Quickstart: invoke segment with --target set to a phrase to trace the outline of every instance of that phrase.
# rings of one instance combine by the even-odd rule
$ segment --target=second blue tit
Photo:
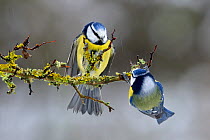
[[[171,111],[167,109],[163,106],[164,102],[164,99],[163,88],[160,82],[156,81],[153,76],[150,72],[148,68],[144,69],[137,68],[139,69],[133,69],[132,74],[130,84],[131,85],[129,91],[129,100],[130,104],[136,108],[141,112],[144,114],[156,119],[158,124],[160,124],[167,119],[175,114]]]

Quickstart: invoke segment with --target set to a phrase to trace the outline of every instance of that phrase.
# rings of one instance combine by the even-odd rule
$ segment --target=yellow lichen
[[[121,78],[120,80],[120,73],[116,73],[117,76],[90,76],[90,73],[85,74],[84,76],[76,77],[70,77],[69,75],[63,76],[58,73],[55,72],[50,68],[55,67],[59,68],[67,65],[65,64],[67,63],[60,62],[56,60],[54,60],[52,64],[48,63],[46,65],[43,69],[33,69],[27,68],[25,69],[20,67],[15,63],[18,59],[23,57],[20,55],[16,55],[14,50],[13,52],[9,52],[7,56],[1,56],[1,58],[7,63],[5,64],[0,64],[0,77],[2,77],[2,79],[7,85],[9,89],[8,94],[15,93],[15,90],[16,86],[12,81],[14,77],[20,78],[22,80],[26,83],[30,84],[35,80],[43,80],[47,82],[51,85],[58,86],[63,84],[66,85],[70,85],[87,84],[95,86],[99,86],[110,82],[122,80]],[[90,53],[86,50],[85,52],[89,65],[86,70],[93,70],[97,68],[93,66],[101,61],[97,55],[92,55],[95,57],[91,57]],[[23,47],[21,43],[15,47]]]
[[[21,47],[24,47],[24,44],[22,43],[18,44],[15,46],[17,49],[23,48]]]

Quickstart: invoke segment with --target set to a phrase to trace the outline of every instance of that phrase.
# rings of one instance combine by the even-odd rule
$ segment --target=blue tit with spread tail
[[[132,69],[132,74],[130,82],[129,97],[129,103],[136,108],[141,112],[144,114],[156,119],[158,124],[160,124],[167,119],[175,114],[171,111],[167,109],[163,106],[164,102],[164,99],[163,88],[160,82],[156,81],[153,76],[150,72],[148,68],[142,69],[138,68],[133,70]]]
[[[114,48],[112,44],[111,40],[108,39],[107,35],[107,31],[104,25],[98,22],[91,22],[84,26],[84,27],[81,34],[77,36],[75,40],[73,42],[67,62],[67,65],[71,67],[66,69],[66,75],[75,76],[80,75],[78,76],[83,76],[85,75],[97,77],[97,76],[106,75],[108,74],[115,52]],[[84,99],[84,103],[83,104],[78,94],[75,92],[67,108],[68,109],[73,109],[73,112],[77,112],[76,113],[80,112],[83,114],[87,112],[91,115],[94,114],[97,116],[102,114],[102,108],[101,104],[92,100],[88,99]],[[84,95],[87,96],[100,100],[102,99],[101,91],[101,87],[96,87],[89,85],[87,85],[83,84],[78,86],[79,91]],[[87,55],[86,57],[85,53],[89,53],[88,57],[90,58],[88,59],[94,58],[105,49],[107,49],[108,50],[104,52],[101,57],[101,61],[93,64],[90,64],[90,61],[87,60]],[[92,69],[90,69],[90,65],[92,66]]]

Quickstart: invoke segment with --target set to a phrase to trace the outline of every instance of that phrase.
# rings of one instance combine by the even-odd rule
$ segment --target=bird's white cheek
[[[98,39],[94,34],[90,27],[88,27],[87,32],[87,38],[93,43],[97,42],[98,40]]]
[[[131,86],[132,86],[136,79],[137,78],[133,78],[131,75],[131,79],[130,82]]]
[[[103,43],[106,43],[108,39],[106,35],[105,36],[103,39]]]
[[[101,38],[103,43],[106,43],[108,39],[107,37],[107,33],[106,30],[100,30],[96,31],[100,38]]]

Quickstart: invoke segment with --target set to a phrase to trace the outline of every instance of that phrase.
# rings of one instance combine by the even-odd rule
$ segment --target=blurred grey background
[[[128,104],[127,93],[129,85],[124,82],[117,82],[104,86],[102,93],[105,101],[110,102],[115,109],[113,112],[109,113],[107,108],[104,108],[104,114],[99,117],[77,114],[72,113],[72,109],[67,111],[67,106],[74,92],[73,88],[69,86],[61,86],[59,91],[57,92],[55,87],[49,86],[45,82],[39,81],[35,81],[32,85],[34,92],[31,96],[28,95],[29,91],[28,86],[18,79],[14,79],[17,85],[16,94],[6,95],[7,87],[1,80],[0,85],[0,140],[70,140],[78,140],[88,139],[95,140],[99,139],[104,140],[125,140],[140,139],[149,140],[154,139],[169,140],[205,140],[210,139],[210,135],[209,131],[210,125],[210,105],[209,101],[210,97],[210,10],[210,0],[204,0],[105,0],[11,0],[0,0],[0,52],[5,55],[16,43],[21,42],[29,35],[31,35],[31,47],[37,43],[55,40],[58,42],[46,45],[31,53],[34,56],[26,60],[22,59],[18,61],[19,65],[23,67],[38,68],[42,68],[47,63],[55,59],[65,62],[68,56],[70,50],[70,46],[75,37],[80,33],[84,25],[92,21],[98,21],[104,24],[107,28],[110,37],[111,32],[116,28],[116,35],[117,39],[114,43],[117,53],[112,66],[111,71],[112,76],[116,72],[130,71],[129,60],[136,61],[136,54],[145,59],[149,59],[149,53],[153,48],[155,44],[159,45],[158,50],[154,57],[153,65],[150,70],[157,80],[161,81],[164,87],[165,95],[165,106],[176,113],[174,116],[159,126],[155,120],[142,114]],[[63,73],[63,69],[58,72]]]

